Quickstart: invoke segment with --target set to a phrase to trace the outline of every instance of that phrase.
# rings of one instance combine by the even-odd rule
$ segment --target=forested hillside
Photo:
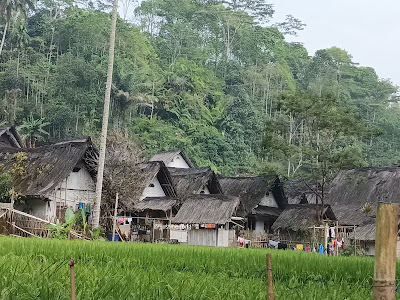
[[[349,53],[336,47],[320,50],[311,56],[302,44],[285,42],[285,36],[303,28],[303,23],[291,16],[279,24],[272,24],[273,7],[260,0],[146,0],[135,11],[135,25],[119,19],[117,25],[115,64],[111,103],[110,125],[112,129],[121,131],[137,142],[148,157],[159,150],[184,149],[198,166],[212,166],[217,172],[225,174],[277,172],[290,177],[355,165],[388,165],[400,162],[400,111],[396,96],[397,89],[389,81],[379,79],[373,68],[359,66]],[[57,0],[39,1],[35,6],[28,0],[0,1],[0,31],[4,41],[0,54],[0,120],[22,126],[21,131],[28,136],[42,137],[43,142],[85,135],[95,135],[100,131],[106,76],[109,34],[111,19],[106,7],[99,4]]]

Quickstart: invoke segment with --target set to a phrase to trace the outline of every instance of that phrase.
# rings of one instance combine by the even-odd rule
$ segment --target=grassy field
[[[228,249],[172,245],[46,240],[0,237],[0,299],[70,299],[69,270],[67,263],[72,256],[76,262],[77,299],[249,299],[267,299],[265,255],[268,251],[261,249]],[[290,251],[271,250],[276,295],[276,299],[372,299],[373,259],[367,258],[335,257],[325,257],[319,254]]]

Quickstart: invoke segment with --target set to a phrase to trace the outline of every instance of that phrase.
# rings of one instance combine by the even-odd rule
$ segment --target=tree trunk
[[[100,213],[102,190],[103,178],[105,159],[105,155],[107,134],[109,114],[110,99],[112,80],[113,69],[114,59],[114,50],[115,40],[116,26],[117,16],[118,0],[114,0],[113,5],[112,20],[110,37],[109,54],[106,88],[104,103],[104,107],[103,116],[101,137],[99,158],[98,165],[97,181],[96,186],[96,199],[94,209],[94,213],[92,223],[92,228],[98,228],[100,221]]]
[[[3,34],[2,39],[0,46],[0,55],[1,55],[3,47],[4,47],[5,38],[9,23],[8,20],[5,25]]]

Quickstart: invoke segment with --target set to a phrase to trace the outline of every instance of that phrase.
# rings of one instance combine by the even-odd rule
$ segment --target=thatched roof
[[[195,167],[194,165],[184,152],[185,151],[179,150],[173,150],[169,151],[162,151],[155,154],[150,160],[151,161],[163,161],[165,165],[167,165],[173,161],[176,156],[181,155],[190,168],[194,168]]]
[[[310,188],[311,187],[315,190],[315,184],[308,183],[307,181],[307,185],[304,180],[300,179],[295,180],[290,180],[282,182],[282,186],[283,186],[285,194],[287,198],[288,204],[305,204],[310,203],[308,204],[316,203],[315,194]]]
[[[13,173],[14,180],[13,184],[15,191],[25,196],[44,196],[51,191],[71,173],[78,162],[82,161],[86,164],[88,171],[95,177],[96,170],[93,166],[92,162],[97,160],[97,152],[92,143],[90,137],[82,139],[69,141],[31,149],[25,148],[0,147],[0,173]],[[21,168],[16,170],[16,164]],[[22,159],[17,159],[19,155]],[[21,155],[15,154],[21,153]]]
[[[373,167],[352,169],[339,172],[330,185],[330,189],[327,195],[327,202],[331,205],[340,224],[345,225],[359,225],[370,217],[362,211],[362,207],[367,203],[371,205],[373,209],[369,215],[373,217],[376,213],[377,202],[381,201],[395,203],[400,203],[400,190],[399,186],[400,178],[400,167],[396,167],[379,168]]]
[[[180,197],[184,196],[188,194],[199,194],[202,189],[206,186],[209,190],[211,194],[222,194],[222,189],[218,180],[214,172],[209,168],[168,168],[175,188],[178,196]]]
[[[273,207],[261,206],[257,206],[257,207],[253,209],[252,214],[262,216],[270,216],[277,217],[281,214],[283,210],[279,208]]]
[[[120,209],[127,211],[131,211],[135,210],[135,204],[139,203],[139,202],[144,190],[154,178],[158,179],[165,194],[169,197],[176,197],[176,193],[168,170],[163,162],[151,161],[153,162],[141,163],[132,166],[124,164],[109,166],[113,168],[104,173],[108,176],[105,183],[105,190],[111,193],[107,198],[112,205],[115,196],[115,192],[119,191],[120,195],[119,205]]]
[[[287,202],[280,182],[277,176],[266,177],[256,176],[250,177],[223,177],[219,179],[222,189],[226,195],[230,195],[239,197],[247,213],[251,213],[253,209],[257,206],[265,195],[271,192],[276,200],[279,207],[283,209]]]
[[[236,212],[240,204],[239,198],[232,196],[213,194],[204,195],[194,194],[189,196],[187,200],[184,202],[173,220],[173,223],[188,224],[224,224],[230,221],[231,217],[236,215]]]
[[[134,209],[137,211],[151,210],[156,211],[164,211],[164,212],[168,211],[177,205],[178,205],[178,200],[174,198],[166,197],[148,197],[134,205]]]
[[[13,147],[20,148],[24,147],[23,143],[19,135],[16,130],[15,126],[3,125],[4,126],[0,126],[0,132],[1,142],[2,146],[9,146]]]
[[[361,225],[356,228],[355,233],[355,238],[356,240],[367,241],[375,241],[376,235],[376,219],[374,218],[368,218],[368,219],[364,221]],[[350,238],[354,238],[351,235]]]
[[[279,216],[272,226],[272,229],[275,231],[279,229],[287,229],[307,231],[310,226],[319,225],[317,217],[316,208],[316,204],[298,204],[296,205],[288,205],[285,209]],[[337,220],[330,206],[325,204],[323,208],[323,213],[324,219]],[[321,209],[321,206],[318,207]]]

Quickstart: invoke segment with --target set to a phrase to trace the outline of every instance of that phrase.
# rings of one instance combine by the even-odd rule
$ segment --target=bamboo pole
[[[115,206],[114,213],[113,224],[112,237],[112,241],[116,240],[115,239],[115,235],[117,216],[118,199],[118,192],[116,193]]]
[[[358,255],[357,254],[356,249],[356,228],[355,224],[353,228],[354,238],[354,256]]]
[[[324,254],[327,255],[328,251],[327,246],[328,248],[328,225],[329,224],[325,223],[324,230]]]
[[[70,274],[71,292],[71,300],[76,300],[76,296],[75,281],[74,263],[74,259],[70,258],[72,259],[69,262],[70,270]]]
[[[271,260],[271,254],[269,253],[266,254],[267,265],[267,269],[268,285],[268,300],[275,300],[275,297],[273,285],[272,269]]]
[[[396,264],[397,233],[398,229],[398,214],[399,208],[398,204],[384,203],[379,203],[377,211],[376,228],[376,237],[374,273],[373,294],[373,300],[395,300],[395,286]]]

